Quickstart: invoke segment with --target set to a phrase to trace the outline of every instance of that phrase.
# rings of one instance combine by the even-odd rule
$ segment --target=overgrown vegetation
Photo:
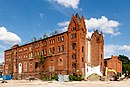
[[[123,73],[125,73],[127,77],[130,77],[130,60],[127,56],[121,55],[119,55],[118,58],[121,62],[122,60],[122,69]]]
[[[55,80],[58,81],[58,77],[59,76],[55,75],[51,77],[51,80]]]
[[[79,81],[83,80],[83,76],[81,75],[69,75],[70,82],[71,81]]]

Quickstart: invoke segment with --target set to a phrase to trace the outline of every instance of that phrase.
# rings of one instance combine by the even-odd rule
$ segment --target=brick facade
[[[92,35],[90,43],[91,45],[91,55],[90,53],[91,57],[91,61],[90,59],[91,65],[92,66],[94,66],[92,67],[100,65],[101,67],[101,71],[104,71],[104,41],[102,31],[100,35],[97,30],[95,31],[94,32]]]
[[[86,34],[87,34],[86,29],[87,31],[84,19],[84,16],[81,17],[81,19],[77,13],[76,15],[72,15],[69,26],[68,27],[68,31],[55,35],[36,41],[27,44],[21,45],[23,46],[16,45],[11,48],[12,49],[5,50],[4,55],[5,66],[4,67],[4,73],[5,75],[9,74],[13,74],[13,78],[20,77],[23,79],[24,79],[30,76],[35,76],[33,77],[39,78],[39,73],[42,72],[45,76],[49,77],[50,73],[51,75],[60,74],[82,74],[84,75],[85,68],[85,64],[87,61],[87,51],[88,51],[87,47],[87,43]],[[99,65],[103,66],[104,62],[103,61],[104,56],[103,49],[104,51],[103,45],[104,47],[104,42],[102,33],[100,34],[96,33],[98,32],[96,30],[92,36],[91,44],[93,45],[91,46],[93,53],[92,51],[91,58],[92,56],[91,64],[95,66],[98,65]],[[40,58],[42,58],[44,57],[45,59],[42,64],[42,65],[38,62],[40,62]]]
[[[108,69],[113,69],[117,71],[115,72],[122,73],[122,63],[118,58],[118,56],[111,56],[111,58],[108,58],[104,60],[105,66],[106,67],[110,68]]]

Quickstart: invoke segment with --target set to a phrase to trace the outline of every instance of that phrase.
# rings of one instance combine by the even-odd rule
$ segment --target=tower
[[[69,74],[80,74],[80,73],[84,74],[85,62],[85,58],[84,60],[85,56],[85,50],[86,52],[85,48],[85,45],[86,41],[85,43],[86,37],[86,27],[84,19],[84,16],[81,17],[81,19],[77,13],[76,15],[72,15],[72,17],[70,23],[68,27],[68,65],[69,63],[68,68]]]
[[[100,65],[100,71],[102,72],[104,68],[104,41],[102,31],[99,35],[99,33],[96,29],[92,35],[91,40],[90,44],[91,42],[91,55],[90,53],[91,57],[91,60],[90,58],[91,64],[91,66],[94,67]]]

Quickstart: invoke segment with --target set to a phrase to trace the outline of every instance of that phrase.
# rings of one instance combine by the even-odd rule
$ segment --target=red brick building
[[[92,67],[100,65],[101,67],[101,71],[105,70],[104,69],[104,40],[102,32],[99,34],[97,30],[93,32],[95,33],[92,34],[91,41],[91,57],[90,62],[91,60],[91,66],[94,66]]]
[[[118,58],[118,56],[111,56],[111,58],[104,59],[105,68],[106,67],[110,68],[108,69],[113,69],[117,71],[115,72],[122,73],[122,63]]]
[[[5,50],[4,54],[5,64],[4,68],[4,73],[5,75],[9,74],[13,74],[14,79],[15,78],[18,77],[22,77],[22,79],[27,78],[25,77],[33,76],[37,78],[38,78],[40,72],[42,71],[44,75],[49,76],[51,72],[52,75],[59,74],[79,74],[79,73],[84,75],[85,69],[85,63],[87,63],[88,53],[88,49],[87,44],[88,46],[86,35],[87,35],[87,31],[84,19],[84,16],[81,17],[81,19],[77,13],[76,15],[72,15],[69,26],[68,27],[68,31],[55,35],[36,41],[20,46],[18,45],[14,45],[11,49]],[[103,59],[104,57],[104,48],[103,50],[104,42],[102,32],[100,35],[96,30],[92,36],[91,45],[91,57],[92,57],[91,61],[91,65],[95,65],[93,66],[100,65],[104,65]],[[41,66],[39,63],[39,59],[41,58],[43,57],[46,59],[45,60]]]

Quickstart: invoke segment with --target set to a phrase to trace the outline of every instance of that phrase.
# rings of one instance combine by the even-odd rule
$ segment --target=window
[[[62,53],[64,50],[64,45],[60,46],[62,47]]]
[[[60,36],[59,38],[58,36],[58,42],[64,41],[64,36]]]
[[[61,39],[61,41],[64,41],[64,36],[62,36]]]
[[[73,62],[72,64],[72,68],[76,68],[76,63]]]
[[[45,54],[47,54],[47,50],[45,48],[44,53]]]
[[[49,44],[54,44],[55,43],[55,39],[51,39],[50,41],[49,39]]]
[[[60,37],[58,37],[58,42],[60,42]]]
[[[52,51],[53,55],[55,50],[53,46]]]
[[[82,47],[82,52],[84,52],[84,47]]]
[[[84,62],[84,58],[82,56],[82,62]]]
[[[47,52],[45,48],[43,51],[42,49],[42,55],[45,55]]]
[[[71,38],[76,38],[76,33],[72,33],[74,34],[71,34]]]
[[[44,55],[44,50],[42,50],[42,55]]]
[[[55,42],[54,38],[52,41],[52,44],[56,43]]]
[[[22,49],[19,49],[19,52],[22,52]]]
[[[28,63],[24,62],[24,72],[27,72],[27,64]]]
[[[49,51],[50,55],[52,53],[52,49],[50,47],[50,53]]]
[[[50,54],[54,54],[54,49],[55,51],[54,47],[52,48],[50,48]]]
[[[24,51],[27,51],[27,48],[25,46]]]
[[[29,59],[30,57],[31,59],[33,55],[31,51]]]
[[[72,31],[76,30],[76,27],[74,27],[73,26]]]
[[[25,55],[24,53],[24,58],[27,58],[28,57],[27,52]]]
[[[38,62],[35,62],[35,69],[39,68],[38,67]]]
[[[76,43],[72,43],[72,49],[75,50],[76,48]]]
[[[58,52],[60,52],[60,46],[58,46]]]
[[[46,46],[47,42],[45,41],[43,42],[42,43],[43,47]]]
[[[62,62],[62,59],[59,59],[60,62]]]
[[[29,64],[29,71],[32,71],[33,69],[33,63],[31,61]]]
[[[40,44],[39,46],[39,43],[35,43],[35,48],[39,48]]]
[[[72,57],[74,59],[76,59],[76,54],[73,54]]]
[[[25,55],[24,53],[24,57],[25,59]]]
[[[29,51],[32,51],[32,46],[30,46],[29,49]]]

